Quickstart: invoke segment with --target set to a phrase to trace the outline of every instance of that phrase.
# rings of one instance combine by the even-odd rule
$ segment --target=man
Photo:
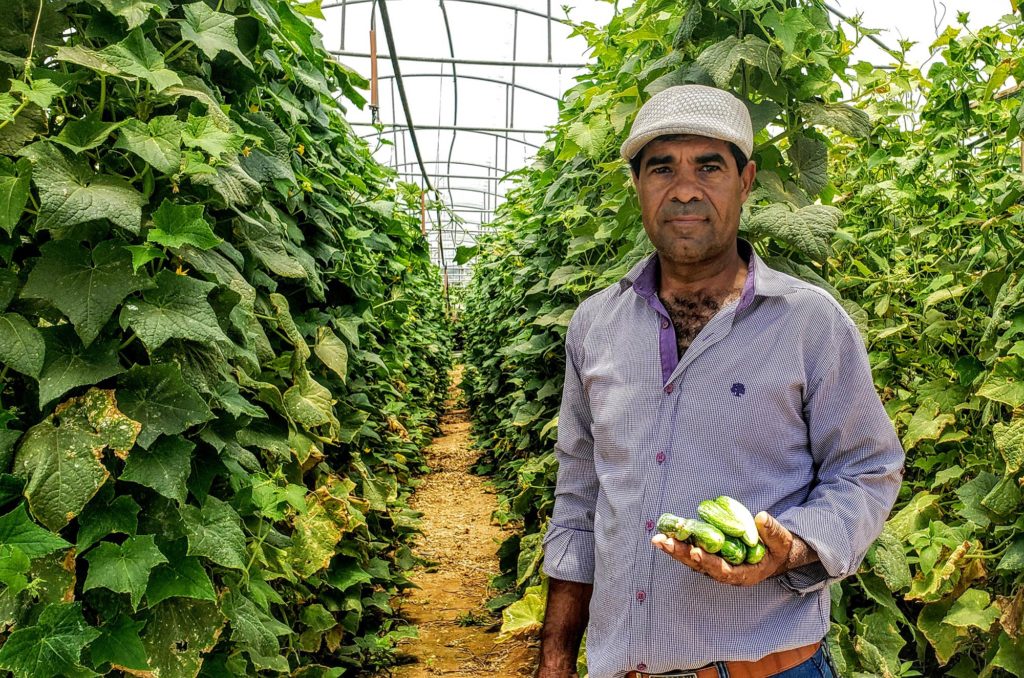
[[[854,573],[891,509],[901,481],[904,454],[874,388],[864,346],[854,323],[824,290],[769,268],[737,234],[742,206],[754,184],[753,137],[748,110],[735,96],[717,89],[690,84],[665,90],[643,105],[621,150],[630,163],[645,230],[657,252],[636,265],[624,279],[581,303],[568,328],[566,373],[556,450],[560,466],[553,515],[543,545],[550,586],[538,677],[573,676],[581,636],[586,628],[590,678],[634,678],[665,674],[712,677],[831,676],[822,640],[829,628],[829,584]],[[695,518],[700,500],[728,494],[751,508],[768,554],[759,564],[732,566],[717,556],[655,533],[655,522],[662,511]]]

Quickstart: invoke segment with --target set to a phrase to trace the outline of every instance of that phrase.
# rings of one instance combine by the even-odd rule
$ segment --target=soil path
[[[446,412],[442,419],[442,433],[426,451],[427,462],[432,470],[410,500],[411,507],[423,513],[422,524],[423,534],[417,543],[416,554],[437,565],[415,570],[412,579],[421,588],[409,590],[399,603],[403,615],[419,627],[419,638],[403,641],[399,648],[401,664],[379,675],[397,678],[425,678],[439,676],[482,676],[508,678],[532,675],[537,648],[520,640],[497,642],[500,622],[489,614],[483,604],[496,593],[489,585],[490,578],[500,572],[496,549],[508,533],[490,521],[497,504],[494,490],[481,477],[471,474],[469,469],[478,455],[471,449],[468,410],[457,409],[461,394],[457,386],[461,378],[461,365],[453,371]]]

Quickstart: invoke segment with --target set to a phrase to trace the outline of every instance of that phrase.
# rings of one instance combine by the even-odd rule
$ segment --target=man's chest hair
[[[704,291],[690,295],[673,295],[660,297],[674,327],[680,356],[686,351],[703,328],[722,307],[739,296],[739,290],[713,290]]]

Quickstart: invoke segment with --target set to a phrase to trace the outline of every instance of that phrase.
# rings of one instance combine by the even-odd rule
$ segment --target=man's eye
[[[670,171],[668,167],[662,166],[658,166],[653,169],[652,172],[656,174],[662,174],[666,173]]]
[[[701,167],[701,171],[710,173],[715,172],[721,171],[720,167],[716,165],[705,165]]]

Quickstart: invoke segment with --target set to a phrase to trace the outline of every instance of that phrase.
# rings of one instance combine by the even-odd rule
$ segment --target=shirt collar
[[[792,286],[784,275],[768,266],[754,251],[750,243],[742,238],[737,238],[737,248],[742,258],[748,262],[748,275],[737,308],[737,312],[741,311],[752,303],[756,296],[766,297],[783,295],[791,291]],[[657,294],[659,267],[657,251],[641,259],[620,281],[620,288],[624,290],[631,286],[638,295],[648,301]]]

